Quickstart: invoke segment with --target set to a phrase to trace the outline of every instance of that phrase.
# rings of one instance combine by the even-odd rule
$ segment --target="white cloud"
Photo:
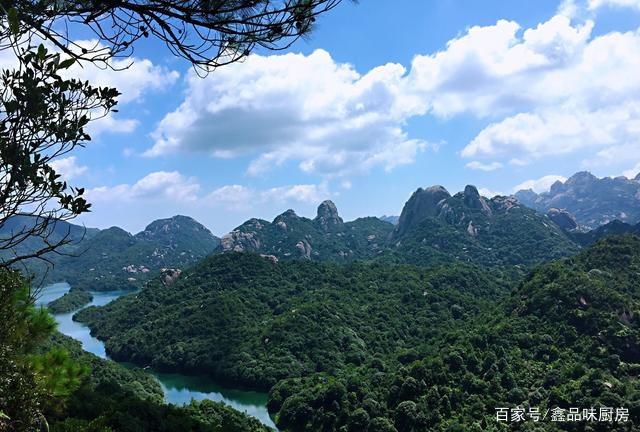
[[[483,163],[478,161],[472,161],[468,163],[467,162],[466,167],[471,169],[485,171],[489,172],[492,171],[499,169],[503,167],[503,164],[498,162],[487,163]]]
[[[564,182],[568,179],[567,178],[559,175],[548,175],[537,179],[528,180],[517,185],[513,188],[513,192],[516,192],[520,190],[525,190],[532,189],[534,192],[539,193],[547,191],[550,189],[551,185],[557,181]]]
[[[207,153],[217,157],[233,157],[246,154],[258,155],[248,167],[248,174],[257,175],[291,160],[297,162],[301,171],[329,176],[337,176],[356,171],[365,171],[378,166],[388,170],[413,161],[417,153],[428,147],[424,141],[409,138],[403,128],[408,109],[400,87],[406,70],[398,64],[382,65],[361,76],[351,65],[337,63],[324,50],[318,50],[309,55],[291,54],[268,56],[251,55],[245,62],[223,67],[203,80],[190,74],[186,98],[177,110],[166,115],[153,134],[155,144],[146,152],[146,156],[158,156],[182,151]]]
[[[637,136],[640,129],[640,102],[629,102],[624,104],[592,111],[568,110],[561,107],[553,108],[536,113],[521,113],[489,125],[476,136],[463,150],[462,155],[466,157],[476,157],[482,155],[493,157],[502,156],[532,157],[537,158],[570,153],[591,148],[597,151],[631,141],[638,142]],[[640,150],[640,146],[635,143],[634,148]]]
[[[318,50],[309,55],[293,54],[266,56],[252,55],[244,62],[218,70],[203,80],[190,74],[185,98],[178,109],[166,115],[153,134],[154,144],[145,154],[157,156],[180,152],[200,152],[219,157],[254,156],[246,171],[254,176],[294,160],[302,172],[332,177],[381,167],[387,170],[414,161],[418,153],[429,146],[425,141],[409,137],[405,129],[406,122],[414,116],[433,115],[446,119],[456,115],[467,114],[492,120],[461,152],[461,156],[476,159],[468,164],[468,168],[494,170],[508,163],[522,165],[538,158],[581,151],[595,153],[626,142],[637,130],[640,83],[636,76],[640,66],[640,31],[592,36],[593,20],[572,23],[574,1],[563,2],[558,14],[534,27],[524,29],[515,21],[500,20],[495,25],[471,27],[461,36],[449,41],[444,49],[432,54],[415,56],[409,71],[399,64],[385,64],[360,75],[352,66],[335,62],[326,51]]]
[[[299,184],[301,185],[296,185],[272,188],[264,191],[261,194],[261,199],[268,201],[286,202],[291,201],[314,204],[319,203],[328,198],[330,195],[325,184],[318,185],[312,184]]]
[[[74,179],[80,176],[88,170],[87,166],[80,165],[78,164],[76,156],[71,156],[69,157],[55,160],[50,163],[52,167],[65,181],[69,181]]]
[[[479,188],[478,191],[481,196],[489,198],[492,198],[496,196],[499,196],[506,195],[501,192],[492,190],[487,188]]]
[[[87,130],[90,136],[94,138],[104,133],[121,133],[126,134],[134,131],[140,122],[134,119],[125,119],[115,118],[113,114],[110,113],[109,115],[95,120],[89,123],[87,127]]]
[[[221,186],[208,193],[202,194],[202,188],[196,178],[186,176],[176,171],[159,171],[150,173],[133,184],[121,184],[113,186],[104,186],[93,188],[86,191],[89,202],[137,202],[142,203],[150,201],[165,202],[169,205],[173,202],[191,203],[198,207],[220,207],[234,209],[247,209],[257,204],[279,204],[293,202],[316,204],[331,196],[326,184],[298,184],[262,189],[256,189],[237,184]]]
[[[126,202],[138,200],[165,201],[163,200],[178,201],[196,201],[200,186],[194,178],[186,177],[178,172],[157,171],[147,175],[132,185],[124,184],[109,187],[105,186],[89,189],[86,194],[89,202],[98,201],[109,201]]]
[[[624,171],[622,175],[630,179],[634,179],[639,173],[640,175],[640,162],[638,162],[634,167]]]
[[[588,9],[595,10],[603,7],[626,8],[632,8],[640,10],[640,0],[588,0]]]
[[[75,64],[64,72],[64,76],[87,80],[91,84],[95,86],[116,88],[121,94],[118,98],[119,105],[141,100],[146,92],[154,90],[163,90],[174,84],[179,77],[179,73],[174,70],[170,70],[162,66],[156,65],[149,59],[133,57],[112,59],[107,62],[109,66],[89,63]],[[87,48],[100,47],[104,48],[104,45],[97,44],[96,40],[75,41],[78,46],[82,46]]]

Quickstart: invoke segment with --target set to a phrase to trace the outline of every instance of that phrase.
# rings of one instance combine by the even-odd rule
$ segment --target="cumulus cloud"
[[[531,189],[537,193],[548,191],[550,188],[556,181],[565,182],[568,178],[558,175],[549,175],[536,179],[528,180],[517,185],[513,188],[513,192],[516,192],[520,190],[526,190]]]
[[[108,87],[115,87],[121,94],[118,99],[120,105],[140,100],[146,92],[153,90],[163,90],[174,84],[179,77],[179,73],[162,66],[156,65],[149,59],[134,57],[112,59],[108,61],[109,67],[96,65],[91,63],[75,64],[62,73],[66,76],[89,81],[93,86]],[[105,47],[95,40],[75,41],[78,46],[89,48],[97,47],[99,49]]]
[[[464,148],[462,155],[468,157],[483,155],[491,156],[512,155],[538,158],[546,156],[571,153],[581,149],[595,148],[608,150],[599,152],[605,153],[621,143],[638,142],[637,135],[640,130],[640,104],[636,102],[628,102],[618,106],[604,108],[593,111],[565,110],[561,108],[554,108],[536,113],[521,113],[489,125],[483,130]],[[635,144],[635,149],[640,148]]]
[[[639,173],[640,175],[640,162],[638,162],[635,166],[629,169],[624,171],[622,175],[630,179],[634,179]]]
[[[568,18],[557,16],[534,30],[541,33],[536,39],[557,43],[556,48],[546,50],[547,67],[527,67],[506,79],[501,91],[518,97],[519,105],[512,105],[515,113],[490,123],[461,151],[464,157],[508,158],[526,160],[581,151],[589,155],[589,165],[608,162],[599,158],[599,154],[611,153],[615,147],[632,145],[636,152],[640,149],[637,138],[640,127],[640,83],[636,77],[640,64],[640,31],[623,33],[613,32],[597,37],[590,37],[591,23],[578,27],[572,26]],[[521,41],[508,49],[527,44],[527,29]],[[526,81],[518,82],[517,76],[526,77]],[[492,96],[488,100],[496,102]],[[550,27],[543,32],[545,26]]]
[[[492,198],[496,196],[501,196],[506,194],[500,193],[502,192],[492,190],[487,188],[479,188],[478,191],[481,196],[489,198]]]
[[[164,200],[179,201],[196,201],[200,186],[194,178],[187,177],[176,171],[169,172],[165,171],[157,171],[147,175],[133,184],[121,184],[114,186],[103,186],[89,189],[86,194],[89,201],[96,201],[100,202],[107,201],[129,202],[139,200],[160,201]]]
[[[180,76],[178,72],[155,64],[149,59],[133,57],[118,59],[110,59],[107,64],[95,63],[76,63],[69,68],[60,72],[63,77],[69,79],[73,78],[88,82],[95,87],[114,87],[121,93],[117,98],[119,106],[137,101],[141,101],[147,92],[163,90],[173,85]],[[115,133],[130,133],[138,126],[138,121],[112,114],[105,117],[97,119],[89,124],[88,131],[94,137],[106,132]],[[18,67],[18,63],[14,53],[11,49],[2,49],[0,53],[0,69],[14,69]],[[78,47],[84,47],[88,49],[105,49],[106,47],[95,40],[79,40],[74,42]],[[47,42],[43,42],[51,52],[59,52],[58,48]],[[37,45],[39,42],[34,39],[30,42]]]
[[[274,204],[297,203],[316,204],[331,196],[325,183],[319,185],[313,184],[297,184],[264,189],[255,189],[240,185],[228,185],[220,187],[205,196],[202,202],[206,205],[221,206],[234,209],[248,209],[256,205],[261,205],[267,203]]]
[[[626,8],[631,8],[635,9],[640,10],[640,0],[588,0],[588,9],[595,10],[603,7]]]
[[[177,171],[157,171],[149,174],[132,184],[121,184],[113,186],[104,186],[93,188],[87,191],[88,200],[99,202],[152,202],[167,202],[168,206],[172,202],[191,203],[195,206],[202,207],[218,207],[234,209],[247,209],[257,204],[274,203],[279,204],[293,202],[316,204],[331,196],[326,183],[318,184],[296,184],[263,189],[257,189],[237,184],[221,186],[209,192],[204,191],[197,179],[186,176]]]
[[[87,171],[88,167],[83,165],[78,164],[76,156],[70,156],[70,157],[58,159],[51,162],[50,164],[55,171],[66,181],[72,180],[82,175]]]
[[[489,172],[492,171],[499,169],[503,166],[503,164],[498,162],[487,163],[483,163],[478,161],[472,161],[468,163],[467,162],[466,167],[471,169],[485,171]]]
[[[192,74],[188,77],[185,98],[178,108],[164,117],[152,135],[154,143],[146,152],[146,156],[158,156],[181,152],[203,153],[218,157],[253,156],[246,172],[254,176],[293,160],[304,173],[338,176],[379,167],[389,170],[415,160],[417,154],[430,146],[426,141],[409,136],[405,127],[407,120],[417,116],[432,115],[445,119],[464,114],[486,119],[490,123],[460,152],[464,158],[475,158],[467,166],[473,169],[496,170],[508,163],[525,164],[537,158],[586,150],[594,154],[608,147],[625,143],[637,131],[640,82],[636,77],[640,64],[640,31],[616,32],[593,36],[594,21],[573,22],[569,10],[577,4],[566,0],[557,15],[531,28],[522,28],[517,22],[502,20],[493,25],[472,27],[436,53],[415,56],[408,70],[398,64],[385,64],[361,74],[350,65],[336,62],[326,51],[318,50],[309,55],[293,54],[266,56],[252,55],[246,61],[219,70],[203,80]]]
[[[147,157],[182,152],[200,152],[219,157],[233,157],[246,154],[258,154],[248,168],[248,174],[258,174],[289,161],[296,161],[303,172],[337,176],[356,171],[365,171],[377,166],[389,170],[412,161],[418,153],[428,147],[425,141],[409,138],[403,128],[408,114],[400,87],[406,70],[398,64],[387,64],[360,75],[351,65],[336,63],[326,51],[318,50],[309,55],[291,54],[271,56],[252,55],[244,62],[219,69],[204,80],[190,74],[185,99],[178,109],[166,115],[153,134],[155,144],[146,153]]]

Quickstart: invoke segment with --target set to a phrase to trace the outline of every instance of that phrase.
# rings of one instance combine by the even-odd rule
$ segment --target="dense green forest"
[[[114,357],[173,370],[200,370],[238,386],[270,388],[269,408],[281,429],[293,431],[433,431],[501,430],[507,427],[496,422],[494,408],[523,406],[545,410],[554,407],[624,407],[630,410],[630,423],[594,423],[589,430],[630,430],[637,427],[640,395],[637,380],[640,360],[638,312],[640,305],[640,239],[630,236],[604,239],[577,256],[546,264],[533,271],[512,291],[504,279],[475,267],[457,265],[430,269],[406,265],[392,266],[376,263],[355,263],[343,266],[309,262],[274,262],[253,254],[227,254],[210,257],[187,272],[171,288],[155,282],[134,296],[124,297],[103,308],[88,308],[77,317],[89,323]],[[538,423],[535,430],[584,430],[581,425]],[[531,421],[519,429],[534,430]]]
[[[228,253],[208,258],[183,275],[174,285],[166,286],[160,282],[150,285],[137,294],[123,297],[102,308],[90,307],[79,312],[74,318],[90,325],[93,334],[105,340],[108,353],[114,358],[162,369],[207,372],[223,383],[266,390],[283,378],[304,376],[319,371],[334,373],[347,367],[400,358],[405,361],[430,349],[430,341],[483,309],[507,289],[507,284],[476,267],[453,266],[431,269],[417,267],[359,263],[344,265],[303,261],[273,262],[256,254]]]

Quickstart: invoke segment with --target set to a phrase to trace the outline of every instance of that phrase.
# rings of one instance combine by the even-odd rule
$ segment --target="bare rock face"
[[[317,210],[317,215],[315,219],[314,218],[314,223],[320,226],[322,230],[328,231],[340,226],[344,223],[341,217],[339,216],[337,208],[334,203],[330,200],[326,200],[320,204]]]
[[[265,254],[260,254],[260,258],[261,257],[272,262],[273,264],[277,264],[279,260],[278,259],[275,255]]]
[[[231,251],[239,252],[252,251],[257,251],[260,247],[260,242],[255,233],[253,232],[243,232],[238,230],[234,230],[222,237],[220,245],[221,249],[226,252]]]
[[[300,240],[295,246],[300,252],[303,257],[309,259],[311,256],[312,249],[309,243],[305,240]]]
[[[478,234],[477,226],[476,228],[471,220],[467,227],[467,233],[473,237],[477,236]]]
[[[472,209],[477,209],[481,211],[489,217],[492,213],[491,209],[484,198],[480,196],[480,195],[476,187],[472,185],[467,185],[463,193],[465,206]]]
[[[171,285],[178,279],[182,272],[180,269],[164,268],[163,268],[159,271],[161,271],[161,279],[162,283],[166,286],[170,286]]]
[[[424,189],[420,188],[415,191],[404,206],[397,225],[393,235],[399,237],[428,217],[434,217],[438,215],[440,211],[439,203],[451,197],[448,191],[443,186],[437,185]]]
[[[555,208],[552,208],[547,211],[547,217],[557,224],[560,228],[564,230],[569,231],[576,229],[578,225],[574,217],[568,212],[564,210],[560,210]]]

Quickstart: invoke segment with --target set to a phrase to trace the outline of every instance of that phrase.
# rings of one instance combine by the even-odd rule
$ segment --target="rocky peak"
[[[640,171],[635,178],[636,181],[640,181]]]
[[[565,183],[565,185],[580,185],[592,183],[599,179],[588,171],[584,171],[573,174]]]
[[[491,215],[491,210],[483,197],[481,197],[476,187],[472,185],[467,185],[464,190],[463,194],[463,198],[465,206],[469,208],[480,210],[487,215]]]
[[[552,184],[550,188],[550,194],[554,195],[557,194],[562,193],[563,189],[564,191],[565,184],[558,180]]]
[[[556,208],[551,208],[546,213],[548,218],[558,225],[561,229],[569,231],[576,229],[578,225],[573,215],[565,210],[561,210]]]
[[[531,189],[525,190],[520,190],[515,193],[514,196],[519,202],[529,207],[533,207],[534,203],[538,197],[538,194]]]
[[[425,189],[419,188],[415,191],[404,206],[394,233],[395,237],[401,236],[414,226],[417,225],[427,217],[436,217],[439,212],[439,208],[438,204],[442,201],[451,197],[450,193],[442,186],[436,185]]]
[[[286,222],[294,219],[298,219],[299,217],[295,212],[294,210],[290,209],[289,209],[284,212],[276,217],[273,222],[277,224],[280,223],[286,223]]]
[[[330,200],[324,200],[319,206],[317,210],[317,215],[313,222],[319,225],[322,229],[327,230],[343,224],[343,219],[339,216],[337,208],[334,203]]]

